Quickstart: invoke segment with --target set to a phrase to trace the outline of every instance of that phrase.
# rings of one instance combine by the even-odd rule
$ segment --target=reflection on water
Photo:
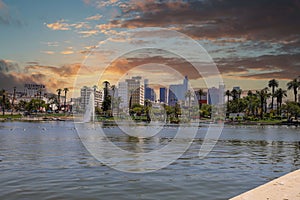
[[[299,128],[285,127],[225,127],[219,141],[211,153],[205,159],[198,159],[198,155],[207,127],[201,127],[193,143],[187,152],[172,164],[158,171],[147,174],[132,174],[116,171],[102,164],[96,160],[86,151],[79,138],[72,123],[62,122],[40,123],[0,123],[0,199],[138,199],[209,199],[227,199],[284,174],[294,170],[300,168],[300,135]],[[105,126],[105,133],[115,144],[124,149],[134,151],[150,151],[167,145],[173,139],[175,127],[167,127],[156,137],[144,139],[139,139],[122,134],[117,127]]]

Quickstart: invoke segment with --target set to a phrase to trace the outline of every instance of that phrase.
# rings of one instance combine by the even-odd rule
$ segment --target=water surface
[[[196,138],[188,151],[172,164],[158,171],[145,174],[136,174],[120,172],[110,168],[93,158],[83,145],[75,130],[73,123],[64,122],[31,123],[15,122],[0,123],[0,199],[189,199],[213,200],[227,199],[271,180],[284,174],[300,168],[300,128],[282,126],[250,127],[226,126],[217,144],[207,157],[203,159],[198,159],[198,153],[204,137],[207,127],[200,128]],[[149,151],[166,145],[172,137],[176,127],[166,127],[159,136],[159,140],[145,139],[141,145],[138,141],[121,133],[118,127],[105,126],[107,136],[116,144],[122,148],[134,150],[137,145]]]

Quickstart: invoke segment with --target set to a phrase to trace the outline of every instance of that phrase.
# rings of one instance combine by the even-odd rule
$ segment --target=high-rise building
[[[95,106],[100,108],[102,104],[103,100],[103,95],[102,91],[99,91],[93,88],[92,88],[85,86],[82,88],[81,89],[80,95],[81,103],[81,108],[85,109],[86,107],[89,103],[91,93],[94,93],[94,104]]]
[[[128,87],[128,95],[129,107],[130,107],[135,104],[144,105],[144,84],[141,76],[135,76],[130,79],[126,79],[126,80]]]
[[[160,102],[163,103],[167,103],[167,89],[165,88],[160,88]]]
[[[219,89],[215,87],[211,87],[213,88],[209,88],[208,91],[208,104],[211,105],[218,105],[219,103]]]
[[[128,108],[129,104],[128,99],[129,94],[128,96],[128,86],[127,82],[119,82],[118,85],[118,95],[121,99],[120,106],[120,108]]]
[[[170,85],[168,94],[169,94],[168,100],[169,100],[168,104],[171,106],[173,106],[180,100],[184,100],[185,98],[184,99],[183,85],[179,84],[180,85]]]
[[[150,100],[150,101],[154,102],[156,98],[156,95],[154,89],[149,87],[146,87],[145,90],[145,98],[146,100]]]
[[[183,81],[183,84],[171,85],[169,87],[169,93],[168,104],[173,106],[174,105],[178,102],[176,101],[184,101],[186,100],[185,95],[188,90],[188,78],[186,75]]]
[[[208,103],[211,105],[220,105],[224,104],[225,100],[225,85],[222,83],[220,83],[219,86],[219,88],[213,87],[208,89]]]

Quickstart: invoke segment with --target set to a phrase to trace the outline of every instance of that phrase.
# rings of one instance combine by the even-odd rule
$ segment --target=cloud
[[[53,51],[40,51],[45,54],[52,55],[56,53]]]
[[[91,16],[84,19],[91,21],[89,20],[98,20],[103,17],[102,15],[98,14]]]
[[[68,26],[73,27],[77,29],[82,29],[82,28],[86,29],[90,29],[92,27],[87,23],[89,22],[80,22],[72,24],[71,24]]]
[[[0,60],[0,72],[3,73],[15,72],[19,72],[20,71],[20,67],[19,67],[18,63],[14,62],[15,61],[5,60]]]
[[[52,66],[34,65],[30,65],[26,66],[25,70],[28,72],[37,72],[41,73],[44,72],[44,74],[47,74],[55,76],[64,77],[70,77],[76,75],[81,66],[81,64],[76,63],[74,64],[64,65],[60,67]]]
[[[62,19],[63,20],[59,20],[56,22],[48,24],[46,24],[47,27],[53,30],[64,30],[62,31],[70,30],[70,24],[66,23],[66,20]]]
[[[77,32],[83,36],[81,37],[89,37],[95,35],[96,35],[100,32],[97,30],[88,30],[84,31],[79,31]]]
[[[231,0],[223,1],[216,0],[192,1],[162,1],[148,0],[146,1],[130,1],[126,7],[121,8],[122,14],[119,18],[111,21],[114,24],[118,24],[125,28],[147,27],[151,26],[158,27],[175,27],[180,31],[185,33],[195,38],[203,38],[208,37],[212,38],[227,37],[240,37],[255,40],[266,40],[271,41],[284,40],[288,41],[291,35],[299,35],[300,29],[300,1],[288,0],[284,1],[278,0],[250,1]]]
[[[28,61],[30,62],[26,62],[26,64],[31,65],[39,65],[39,62],[33,61]]]
[[[99,9],[103,8],[104,7],[112,6],[116,6],[121,4],[122,3],[117,0],[83,0],[83,1],[86,5],[90,5],[95,7]]]
[[[59,46],[58,42],[42,42],[40,43],[45,44],[49,47],[55,47]]]
[[[292,79],[296,76],[300,75],[299,69],[300,67],[300,54],[291,55],[287,54],[283,55],[265,55],[257,57],[247,58],[240,59],[232,58],[227,59],[227,58],[216,60],[217,65],[219,69],[224,76],[230,76],[233,80],[236,77],[247,79],[269,79],[273,78],[280,79]]]
[[[65,51],[61,51],[60,53],[64,55],[74,54],[73,53],[75,52],[71,50],[67,50]]]
[[[158,69],[150,67],[152,66],[159,65],[169,66],[173,70],[169,73],[172,78],[172,73],[175,72],[179,73],[183,76],[187,75],[192,79],[196,79],[200,77],[198,71],[188,62],[184,59],[164,50],[147,49],[143,49],[136,52],[131,52],[121,57],[114,61],[107,67],[102,75],[103,79],[117,79],[121,77],[131,70],[139,66],[151,64],[152,65],[145,70],[144,75],[153,73]],[[115,74],[112,78],[111,74]],[[159,79],[162,76],[158,76]]]
[[[95,45],[91,46],[88,46],[84,47],[84,50],[80,51],[80,53],[85,54],[91,53],[96,47]]]

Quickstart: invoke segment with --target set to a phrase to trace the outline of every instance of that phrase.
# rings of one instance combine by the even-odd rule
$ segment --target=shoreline
[[[298,169],[271,181],[255,188],[239,195],[230,199],[231,200],[253,200],[257,199],[262,200],[300,200],[300,169]]]
[[[59,121],[67,121],[71,122],[72,121],[76,121],[76,117],[72,116],[61,116],[57,117],[49,116],[50,117],[44,116],[40,116],[42,117],[30,117],[12,118],[10,117],[0,118],[0,122],[38,122]],[[294,122],[280,121],[282,122],[274,121],[275,122],[269,121],[257,121],[259,122],[253,121],[244,121],[238,122],[226,121],[225,120],[224,125],[231,126],[296,126],[296,127],[300,126],[300,122]],[[200,120],[199,122],[200,126],[202,124],[206,124],[215,123],[211,120]],[[116,123],[116,120],[101,120],[98,122]],[[189,123],[184,123],[187,124],[195,123],[196,122],[191,122]],[[174,124],[172,123],[166,123],[169,124]],[[123,121],[125,120],[120,120]]]

